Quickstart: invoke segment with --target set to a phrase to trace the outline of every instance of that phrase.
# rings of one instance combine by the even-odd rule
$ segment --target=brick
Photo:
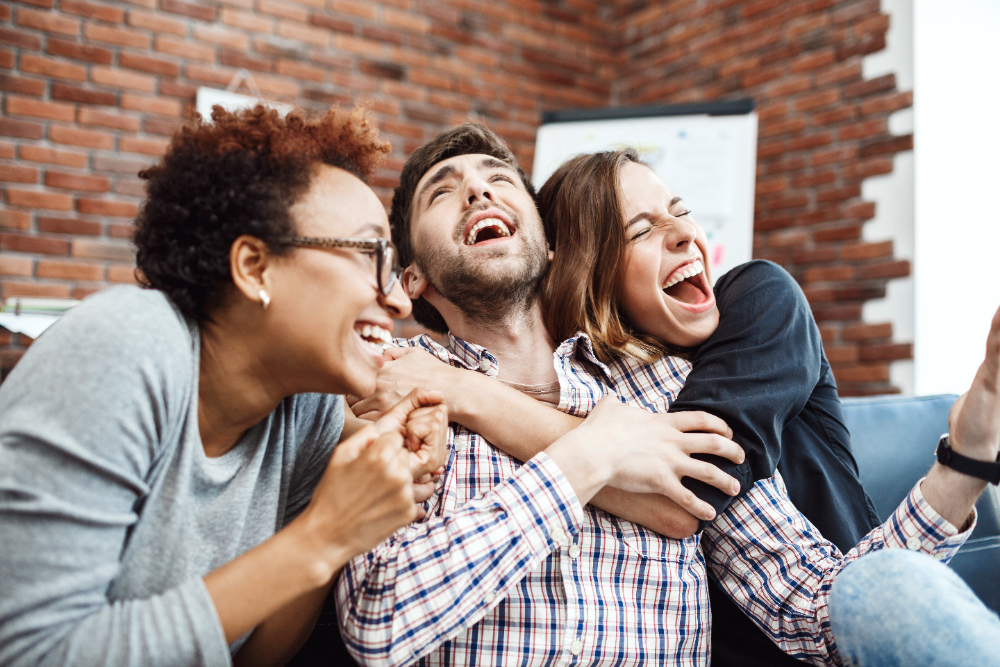
[[[46,260],[40,260],[36,268],[36,276],[40,278],[50,278],[72,280],[99,281],[103,278],[104,271],[102,264],[87,262],[55,261]]]
[[[841,364],[855,362],[858,360],[858,346],[854,345],[843,345],[839,346],[824,346],[824,351],[830,364]]]
[[[15,55],[13,51],[5,49],[0,49],[0,67],[7,68],[9,69],[14,67]]]
[[[176,120],[168,120],[160,118],[147,118],[144,123],[143,127],[145,132],[149,134],[155,134],[165,136],[171,136],[181,124]]]
[[[34,184],[38,182],[39,170],[35,168],[16,165],[0,164],[0,181],[8,182]]]
[[[67,240],[5,233],[0,233],[0,249],[15,252],[23,252],[53,255],[66,255],[70,246]]]
[[[792,250],[791,260],[793,264],[800,265],[818,263],[827,263],[833,261],[836,257],[836,250],[832,247],[827,246],[817,248]]]
[[[836,266],[832,267],[819,267],[808,269],[805,273],[805,282],[834,281],[847,281],[852,279],[854,275],[853,267],[847,266]]]
[[[190,63],[185,65],[185,76],[190,79],[218,84],[223,86],[227,85],[235,73],[235,70],[225,69],[225,70],[212,65],[201,65]]]
[[[5,141],[0,141],[0,158],[7,159],[13,159],[15,156],[15,146],[13,143]]]
[[[309,13],[302,5],[276,0],[258,0],[257,4],[257,8],[259,12],[273,16],[291,20],[300,23],[306,23],[309,17]]]
[[[17,93],[39,97],[43,95],[45,91],[45,81],[14,76],[0,73],[0,90],[8,92]]]
[[[0,276],[9,276],[30,277],[33,273],[33,260],[28,258],[5,256],[0,256]]]
[[[241,68],[262,72],[271,72],[273,68],[272,63],[270,59],[251,57],[243,54],[230,51],[225,51],[220,54],[219,61],[220,64],[228,67]]]
[[[851,163],[845,166],[843,170],[843,175],[845,179],[863,179],[872,176],[891,173],[893,169],[893,162],[891,158],[871,158]]]
[[[133,250],[129,245],[115,242],[80,239],[74,239],[72,243],[71,252],[72,257],[118,261],[133,261]]]
[[[431,27],[431,22],[429,18],[420,15],[416,13],[399,11],[388,7],[383,7],[382,12],[382,23],[390,28],[425,34],[429,32]]]
[[[26,230],[30,228],[31,224],[31,216],[28,212],[7,210],[0,210],[0,228],[16,229],[21,230]]]
[[[864,115],[879,113],[891,113],[902,109],[911,107],[913,102],[913,95],[912,91],[907,91],[882,95],[864,100],[859,106],[860,112]]]
[[[843,246],[840,251],[840,257],[845,260],[865,260],[891,256],[893,252],[893,241],[883,241],[885,242],[848,244]]]
[[[125,28],[121,28],[89,23],[84,28],[84,33],[87,39],[123,46],[129,46],[142,49],[146,49],[150,47],[152,41],[150,36],[143,32]]]
[[[863,219],[869,219],[875,217],[876,205],[874,202],[856,202],[845,207],[844,212],[845,217]]]
[[[6,102],[6,113],[11,114],[54,120],[73,121],[75,114],[74,105],[57,102],[48,102],[20,96],[8,96]]]
[[[39,232],[47,233],[75,235],[91,235],[96,236],[102,234],[102,227],[101,223],[68,218],[63,218],[43,216],[39,216],[37,220],[37,227]]]
[[[905,277],[910,275],[910,262],[907,260],[894,261],[858,267],[857,270],[858,279],[889,278]]]
[[[75,36],[79,34],[80,23],[79,19],[72,18],[53,12],[46,12],[20,7],[17,13],[17,25],[22,27],[38,29],[43,31]]]
[[[844,96],[849,98],[856,97],[863,97],[875,94],[894,90],[896,86],[895,74],[887,74],[882,76],[848,85],[844,87],[843,92]]]
[[[349,14],[373,21],[376,17],[376,8],[369,3],[361,2],[354,0],[331,0],[331,7],[335,13],[344,13]]]
[[[118,201],[82,198],[77,201],[77,211],[81,213],[117,217],[134,217],[138,209],[136,205],[131,203]]]
[[[252,12],[244,11],[223,7],[220,12],[220,17],[223,24],[249,31],[268,33],[273,32],[275,23],[273,19],[261,16]]]
[[[841,333],[841,337],[845,340],[863,340],[886,339],[892,338],[892,325],[889,323],[882,323],[878,324],[862,324],[849,326],[844,328]]]
[[[205,61],[214,61],[215,57],[215,48],[164,35],[157,35],[155,42],[155,49],[160,52],[183,57],[186,59],[193,59]]]
[[[194,37],[198,40],[224,46],[235,51],[244,52],[249,50],[249,38],[243,33],[220,27],[209,27],[197,25],[194,28]]]
[[[819,243],[833,241],[851,240],[860,238],[861,234],[861,228],[858,224],[814,231],[814,240]]]
[[[300,79],[322,82],[325,78],[325,70],[321,68],[286,59],[280,59],[276,66],[276,72],[282,75]]]
[[[56,83],[54,82],[51,89],[51,95],[53,99],[67,101],[76,102],[98,106],[114,106],[116,103],[116,95],[110,92],[89,90],[72,85]]]
[[[85,130],[80,128],[63,126],[51,126],[49,130],[49,139],[55,143],[110,150],[113,146],[114,138],[110,133],[96,130]]]
[[[108,235],[113,238],[133,239],[135,230],[134,225],[130,224],[112,224],[108,226]]]
[[[841,140],[855,139],[872,137],[879,134],[883,134],[887,132],[887,125],[885,119],[879,118],[875,119],[865,120],[841,127],[838,131],[838,135]]]
[[[132,9],[129,12],[127,23],[132,27],[149,30],[156,34],[161,34],[166,33],[181,36],[187,35],[188,31],[188,26],[185,21],[173,19],[156,12],[149,12]]]
[[[0,44],[18,47],[25,49],[37,50],[41,48],[41,42],[40,38],[33,34],[23,32],[0,27]]]
[[[886,139],[873,141],[865,143],[859,150],[859,157],[867,157],[876,155],[897,153],[913,149],[913,134],[893,137]]]
[[[160,6],[163,11],[182,15],[208,22],[215,21],[217,12],[215,7],[208,6],[200,4],[193,4],[182,2],[178,0],[161,0]]]
[[[835,379],[838,384],[842,382],[850,383],[873,382],[883,382],[889,380],[889,371],[887,363],[879,364],[861,364],[844,367],[838,367],[833,369]]]
[[[831,144],[833,140],[832,133],[828,132],[823,132],[790,138],[787,145],[788,151],[811,150],[826,145]]]
[[[117,68],[98,66],[91,68],[91,79],[94,83],[150,93],[155,91],[156,85],[156,80],[154,76],[125,71]]]
[[[159,97],[148,97],[124,93],[121,100],[121,107],[124,109],[144,112],[173,117],[179,117],[182,112],[182,105],[178,100],[166,99]]]
[[[80,0],[60,0],[60,10],[72,14],[87,18],[113,23],[120,23],[124,20],[125,12],[119,8],[107,5],[88,2],[84,2]]]
[[[136,269],[134,265],[128,264],[122,264],[118,265],[112,265],[107,268],[107,281],[115,283],[134,284],[138,284],[136,277]]]
[[[814,317],[818,322],[841,321],[852,321],[860,319],[862,310],[860,305],[835,305],[831,306],[815,306],[812,308]]]
[[[795,101],[795,109],[801,111],[809,110],[835,103],[840,100],[840,91],[837,89],[830,89],[802,97]]]
[[[47,43],[46,53],[54,55],[101,64],[108,64],[112,62],[113,55],[111,50],[87,44],[83,44],[55,38],[50,38]]]
[[[44,133],[44,127],[42,124],[0,117],[0,135],[28,139],[41,139]]]
[[[349,35],[354,34],[354,24],[350,22],[317,14],[312,14],[309,18],[309,24],[317,27],[336,32],[344,33]]]
[[[151,165],[154,161],[148,158],[137,158],[125,157],[117,153],[112,155],[95,155],[93,158],[93,170],[99,172],[109,172],[119,174],[135,175],[142,169]]]
[[[121,52],[119,55],[119,66],[132,69],[159,74],[170,77],[175,77],[179,75],[180,71],[180,66],[175,62],[159,58],[155,58],[139,54],[128,52]]]
[[[107,192],[110,188],[110,181],[105,177],[74,174],[55,172],[48,170],[45,176],[45,186],[78,191],[97,192]]]
[[[329,33],[323,29],[286,20],[279,20],[278,24],[277,33],[280,37],[302,41],[308,44],[325,48],[329,45]],[[337,37],[343,37],[343,35],[337,35]],[[338,43],[337,48],[341,48]]]
[[[24,72],[39,74],[56,78],[79,81],[86,80],[87,72],[84,66],[25,53],[21,55],[20,70]]]
[[[197,86],[179,83],[175,81],[165,80],[160,82],[159,92],[161,96],[179,97],[193,104],[196,98]]]
[[[854,79],[860,79],[862,75],[862,68],[860,59],[853,59],[853,60],[842,62],[815,73],[815,83],[818,88],[833,83],[840,83]]]
[[[82,287],[78,285],[71,290],[71,297],[77,299],[84,299],[93,294],[101,290],[101,286],[95,287]]]
[[[69,298],[70,294],[69,285],[51,284],[43,284],[32,282],[4,281],[2,288],[2,294],[4,298],[14,296],[37,297]],[[4,364],[13,359],[12,366],[24,351],[4,351]]]
[[[147,192],[145,181],[135,178],[120,178],[116,180],[113,190],[115,194],[138,198],[142,198],[146,196]]]
[[[298,98],[300,91],[300,86],[296,80],[280,76],[271,76],[262,74],[255,77],[259,87],[264,94],[281,97]]]
[[[835,53],[833,49],[824,49],[820,51],[807,53],[793,60],[789,64],[789,70],[794,73],[798,73],[816,69],[834,62],[836,58]]]
[[[72,210],[73,198],[67,195],[49,192],[6,188],[6,200],[11,205],[52,210]]]
[[[866,345],[859,347],[859,358],[863,361],[887,361],[913,358],[913,346],[911,343],[901,344]]]

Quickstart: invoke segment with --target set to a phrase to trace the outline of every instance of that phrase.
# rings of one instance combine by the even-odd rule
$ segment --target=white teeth
[[[662,289],[666,289],[684,280],[702,273],[704,270],[703,263],[699,260],[696,261],[687,266],[683,269],[672,274],[669,280],[663,285]]]
[[[465,241],[465,245],[474,245],[478,232],[484,228],[491,227],[495,228],[500,236],[507,237],[511,235],[510,231],[505,223],[501,219],[495,218],[486,218],[476,223],[469,231]]]
[[[390,331],[378,325],[366,324],[355,328],[355,330],[365,343],[370,346],[376,351],[381,352],[384,346],[391,345],[392,337]]]

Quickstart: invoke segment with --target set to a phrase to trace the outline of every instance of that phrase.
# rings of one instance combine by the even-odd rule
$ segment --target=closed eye
[[[631,237],[630,241],[636,241],[647,234],[652,231],[652,227],[648,227],[643,229],[642,229],[636,233]]]
[[[513,184],[513,179],[507,175],[501,174],[496,174],[490,178],[490,182],[494,182],[499,180],[507,182]]]
[[[427,203],[429,205],[434,201],[437,196],[446,192],[446,188],[438,188],[431,193],[428,198]]]

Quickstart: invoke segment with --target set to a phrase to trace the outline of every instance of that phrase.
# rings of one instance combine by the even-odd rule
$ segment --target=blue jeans
[[[1000,617],[987,608],[964,582],[948,567],[923,554],[897,549],[887,549],[863,557],[846,567],[836,578],[831,593],[829,606],[833,631],[844,664],[866,667],[919,666],[977,667],[1000,666]]]

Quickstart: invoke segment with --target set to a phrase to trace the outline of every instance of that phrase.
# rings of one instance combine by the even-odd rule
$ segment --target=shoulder
[[[800,291],[797,282],[784,268],[773,262],[766,260],[753,260],[732,269],[717,280],[715,288],[717,293],[735,290],[747,290],[765,288],[770,290],[795,291]]]
[[[65,314],[40,340],[50,337],[82,336],[95,342],[106,340],[128,343],[140,339],[143,346],[156,345],[191,338],[192,323],[188,322],[162,292],[130,286],[120,286],[96,293]]]

